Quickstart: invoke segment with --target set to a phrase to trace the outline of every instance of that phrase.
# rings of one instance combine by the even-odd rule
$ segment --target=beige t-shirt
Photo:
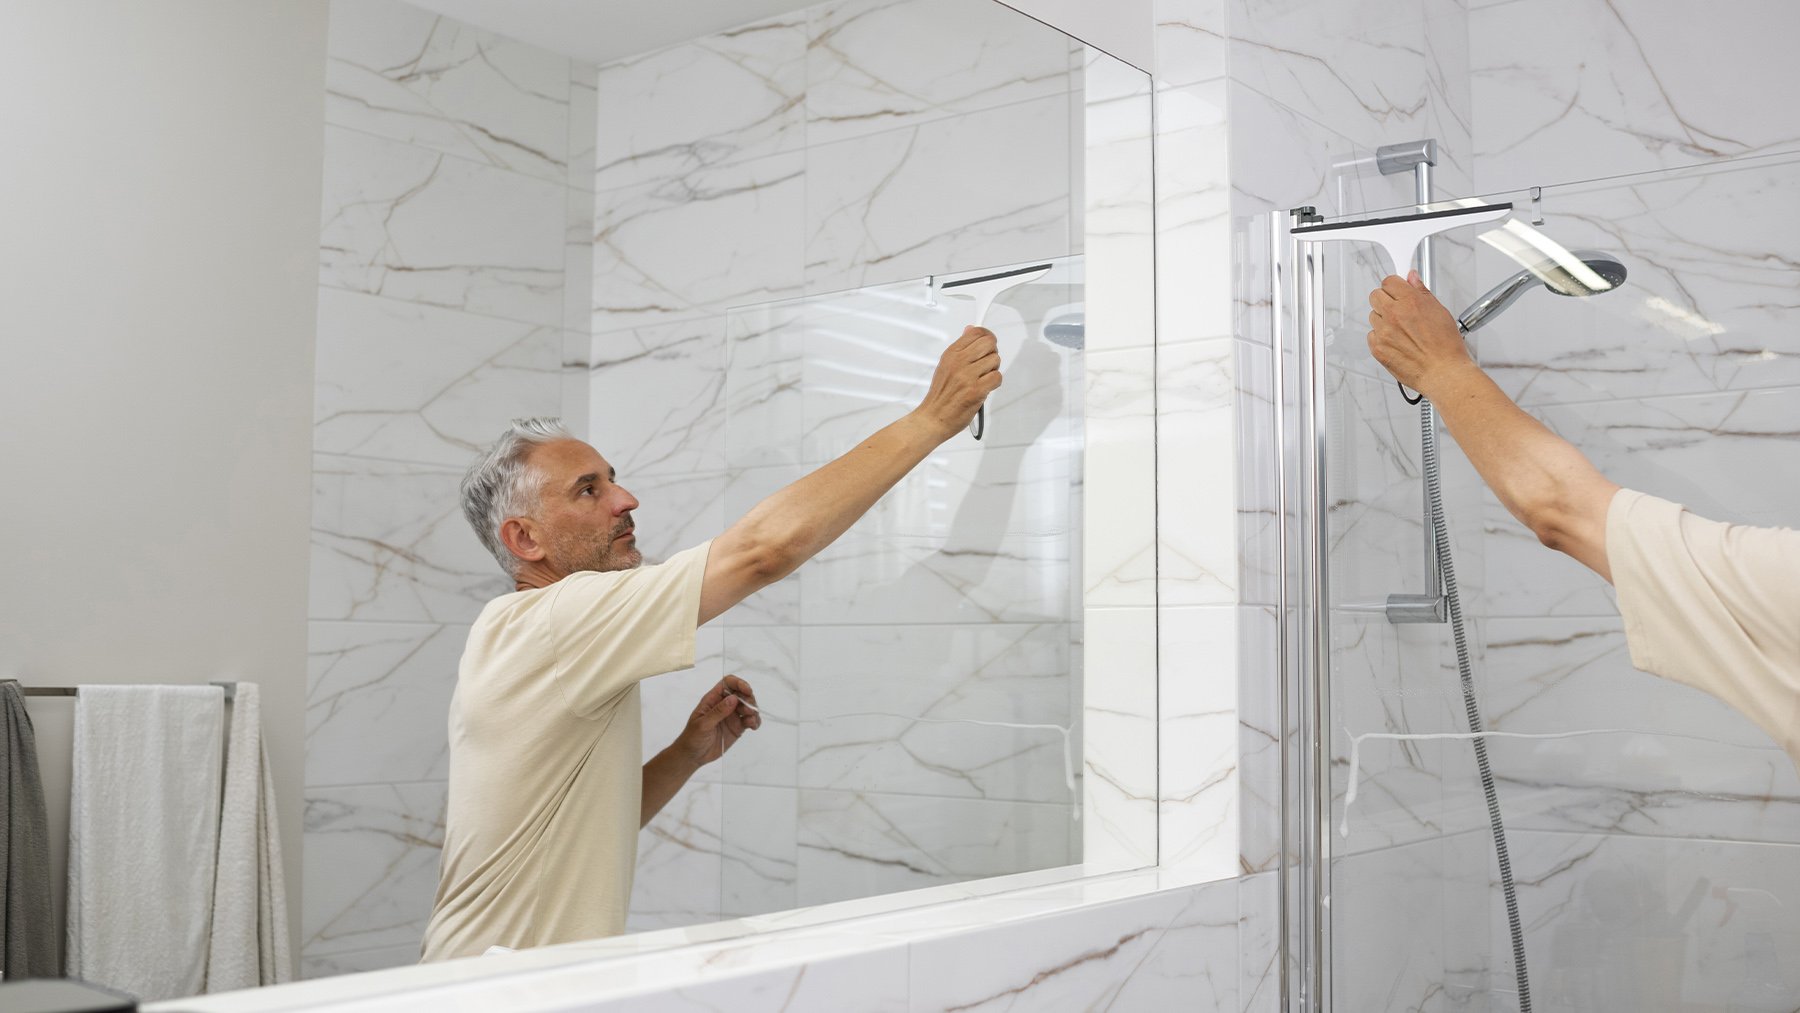
[[[1634,665],[1643,670],[1711,693],[1755,721],[1800,765],[1800,531],[1726,524],[1698,517],[1677,504],[1622,489],[1610,504],[1606,528],[1607,554]]]
[[[424,961],[480,954],[493,945],[524,948],[622,933],[635,867],[641,805],[642,759],[639,680],[693,666],[701,587],[710,542],[685,551],[663,564],[626,571],[576,573],[546,588],[510,593],[488,603],[470,631],[449,713],[449,795],[438,892],[424,940]]]

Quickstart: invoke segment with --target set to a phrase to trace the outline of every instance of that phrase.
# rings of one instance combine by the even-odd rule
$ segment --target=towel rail
[[[74,697],[79,695],[79,687],[67,686],[56,687],[28,686],[20,686],[25,697]],[[219,686],[224,692],[224,697],[228,702],[234,698],[236,682],[212,681],[210,685]]]

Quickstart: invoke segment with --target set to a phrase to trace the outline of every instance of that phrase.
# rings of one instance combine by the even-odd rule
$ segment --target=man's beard
[[[618,539],[636,526],[628,513],[609,530],[599,537],[583,534],[557,540],[555,562],[562,572],[571,573],[588,571],[609,572],[633,569],[642,564],[642,553],[634,546],[626,548],[618,546]]]

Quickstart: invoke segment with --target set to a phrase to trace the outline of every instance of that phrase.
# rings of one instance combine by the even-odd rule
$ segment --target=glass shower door
[[[1387,268],[1367,244],[1331,243],[1291,252],[1284,369],[1296,575],[1290,583],[1290,703],[1297,748],[1290,756],[1290,998],[1338,1009],[1518,1009],[1523,1005],[1500,874],[1447,625],[1389,623],[1386,596],[1418,589],[1425,562],[1419,416],[1365,349],[1367,294]],[[1439,433],[1444,509],[1515,890],[1532,1008],[1540,1010],[1793,1010],[1800,995],[1800,817],[1800,782],[1789,759],[1753,723],[1706,694],[1633,670],[1610,587],[1582,566],[1543,547],[1497,503],[1447,435]],[[1774,156],[1436,204],[1513,203],[1508,224],[1449,233],[1438,241],[1438,291],[1454,313],[1530,264],[1538,236],[1575,255],[1612,254],[1629,272],[1616,291],[1564,299],[1537,285],[1469,338],[1479,363],[1526,409],[1580,448],[1612,479],[1720,520],[1762,525],[1800,525],[1800,302],[1800,160]]]

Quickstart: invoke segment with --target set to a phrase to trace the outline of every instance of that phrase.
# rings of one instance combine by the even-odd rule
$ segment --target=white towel
[[[75,711],[70,829],[67,974],[153,1001],[197,994],[204,984],[219,822],[223,734],[223,691],[217,686],[146,686],[82,685]]]
[[[216,881],[213,889],[211,935],[204,991],[212,993],[286,982],[292,977],[285,887],[272,781],[260,734],[259,688],[251,682],[236,683],[225,765],[223,805],[220,818]]]

